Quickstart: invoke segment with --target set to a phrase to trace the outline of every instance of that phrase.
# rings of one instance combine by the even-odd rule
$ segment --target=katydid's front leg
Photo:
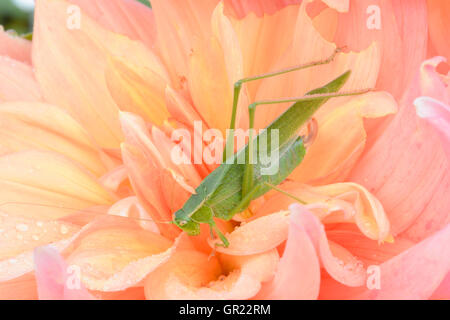
[[[283,69],[277,71],[264,74],[241,79],[234,84],[233,101],[232,115],[231,119],[229,135],[227,136],[226,145],[223,155],[223,162],[225,162],[228,157],[233,155],[234,152],[232,147],[234,144],[234,131],[236,128],[236,124],[237,110],[240,92],[244,83],[255,81],[280,75],[313,67],[315,66],[327,64],[332,62],[338,53],[342,51],[342,48],[337,48],[329,57],[323,60],[320,60]]]

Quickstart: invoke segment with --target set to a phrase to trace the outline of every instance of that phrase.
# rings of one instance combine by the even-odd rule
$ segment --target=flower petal
[[[42,221],[38,219],[12,214],[0,213],[1,227],[0,240],[0,282],[10,281],[18,278],[32,271],[33,269],[33,249],[39,246],[47,245],[51,243],[60,250],[64,249],[70,242],[72,237],[80,229],[78,226],[62,221]]]
[[[68,264],[78,266],[81,270],[81,281],[89,290],[104,291],[121,291],[138,284],[145,276],[170,257],[173,249],[171,241],[159,235],[142,229],[132,220],[119,217],[109,216],[98,218],[84,228],[68,249],[64,253]]]
[[[27,64],[12,59],[6,56],[0,56],[0,102],[7,101],[38,101],[42,99],[40,90],[38,84],[34,78],[32,67]]]
[[[450,241],[450,225],[448,225],[440,231],[392,259],[386,262],[381,265],[381,289],[365,293],[361,297],[373,299],[425,299],[429,298],[442,282],[450,270],[450,254],[447,245]]]
[[[0,197],[1,211],[7,213],[21,215],[25,217],[47,220],[61,218],[75,211],[98,205],[106,205],[111,203],[112,197],[91,175],[71,161],[56,153],[36,151],[27,151],[0,156]]]
[[[450,26],[449,22],[450,20],[450,5],[448,1],[442,0],[427,0],[428,10],[428,22],[430,38],[434,48],[437,52],[437,54],[444,56],[448,59],[450,59],[450,49],[448,45],[449,34]]]
[[[350,179],[364,186],[380,200],[384,207],[391,223],[393,235],[396,235],[414,225],[409,236],[415,240],[420,240],[438,230],[449,222],[448,208],[450,204],[450,198],[448,197],[450,176],[449,163],[445,155],[441,142],[434,129],[418,120],[412,103],[418,96],[427,95],[427,91],[420,88],[430,88],[432,93],[439,87],[444,88],[439,77],[433,76],[434,69],[430,70],[427,66],[436,64],[431,61],[426,61],[419,77],[412,84],[400,103],[400,111],[388,125],[383,133],[363,155],[350,175]]]
[[[119,107],[109,92],[105,75],[110,59],[117,60],[133,70],[151,71],[157,74],[163,79],[167,79],[167,73],[157,57],[139,41],[133,41],[126,37],[106,30],[99,25],[86,15],[76,10],[68,15],[67,10],[74,6],[66,1],[41,0],[36,3],[33,48],[33,61],[36,71],[36,76],[46,100],[68,110],[88,131],[99,145],[106,148],[117,148],[122,138],[118,116]]]
[[[64,261],[62,257],[56,249],[49,246],[48,246],[35,249],[34,254],[35,272],[37,283],[38,295],[40,300],[93,300],[94,298],[82,285],[81,283],[77,286],[78,279],[75,270],[71,271],[68,266]]]
[[[425,119],[428,122],[439,132],[444,149],[447,153],[448,159],[450,159],[450,107],[435,99],[427,97],[420,97],[415,100],[414,104],[416,108],[417,115],[421,118]]]
[[[157,46],[170,74],[173,85],[176,90],[184,88],[188,73],[189,60],[189,56],[193,47],[194,38],[205,39],[210,36],[212,13],[218,1],[202,0],[187,0],[182,2],[173,0],[152,0],[152,7],[155,13],[156,26],[158,31]]]
[[[183,250],[176,253],[169,261],[147,277],[145,287],[147,299],[197,299],[201,300],[218,299],[247,299],[253,297],[259,290],[261,281],[267,281],[273,274],[279,258],[276,250],[272,250],[265,253],[243,257],[220,255],[218,259],[196,251]],[[222,277],[222,273],[228,275]]]
[[[286,183],[280,188],[305,202],[309,210],[314,213],[324,224],[337,223],[347,223],[354,222],[362,233],[368,238],[382,242],[389,237],[390,225],[385,212],[380,202],[363,187],[354,183],[340,183],[314,187],[309,186],[297,183]],[[296,201],[286,195],[277,193],[276,195],[266,197],[267,199],[256,212],[256,215],[252,219],[256,217],[280,210],[287,210],[291,204],[296,203]]]
[[[225,235],[229,242],[229,247],[216,246],[216,244],[220,243],[220,239],[213,240],[208,239],[209,244],[218,252],[230,255],[244,255],[242,256],[257,254],[275,248],[286,240],[287,238],[289,226],[289,212],[285,211],[280,212],[265,216],[242,225],[229,234]]]
[[[367,138],[366,129],[364,125],[364,119],[377,118],[392,114],[397,111],[397,104],[391,95],[385,92],[373,92],[348,100],[347,102],[336,100],[329,103],[318,112],[316,118],[319,124],[318,134],[314,142],[309,148],[304,160],[301,164],[292,174],[290,178],[298,181],[307,182],[313,184],[324,184],[344,180],[356,162],[363,151],[366,143]]]
[[[82,127],[72,118],[65,112],[58,108],[51,105],[40,103],[18,102],[0,104],[0,153],[8,153],[32,149],[52,151],[60,153],[71,159],[76,161],[98,176],[104,173],[106,169],[102,163],[98,149],[94,145],[91,139]]]
[[[0,26],[0,56],[7,56],[15,60],[22,62],[26,64],[31,64],[31,42],[11,33],[7,31],[4,31],[3,26]]]
[[[146,44],[150,49],[153,46],[156,38],[156,27],[152,10],[146,6],[137,1],[129,0],[111,0],[107,1],[97,0],[68,0],[72,3],[79,6],[82,10],[94,20],[105,28],[116,33],[122,34],[133,40],[139,40]]]
[[[353,1],[348,13],[338,14],[338,25],[335,37],[336,43],[340,46],[346,46],[352,50],[362,50],[370,46],[373,42],[377,42],[380,46],[381,60],[380,71],[376,87],[381,90],[385,90],[399,98],[414,76],[415,71],[426,56],[427,28],[422,27],[427,25],[426,0],[401,1],[371,0],[364,0],[360,1]]]

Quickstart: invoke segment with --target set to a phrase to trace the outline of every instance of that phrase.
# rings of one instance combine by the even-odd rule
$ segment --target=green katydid
[[[196,189],[196,193],[189,198],[182,208],[175,212],[173,221],[171,222],[190,235],[194,236],[200,234],[200,224],[209,224],[212,234],[214,230],[221,240],[223,246],[227,247],[229,242],[216,226],[213,217],[229,221],[234,215],[245,210],[249,205],[251,201],[263,195],[272,189],[279,190],[276,186],[283,182],[290,174],[303,160],[306,150],[303,137],[299,137],[297,132],[329,98],[362,94],[371,90],[369,89],[344,93],[337,92],[346,82],[350,75],[350,71],[348,71],[324,86],[311,91],[302,97],[254,102],[248,107],[250,132],[248,144],[235,154],[228,155],[234,138],[232,135],[235,125],[239,94],[244,83],[274,76],[331,62],[339,51],[339,48],[328,59],[314,62],[254,77],[243,79],[235,83],[234,90],[233,109],[229,135],[224,153],[224,162],[203,180]],[[295,103],[282,114],[257,136],[253,138],[254,119],[257,106],[280,103],[293,102]],[[261,175],[262,162],[258,154],[263,148],[267,155],[277,151],[278,153],[279,168],[277,173],[272,175]],[[278,144],[275,151],[270,143],[263,144],[263,138],[270,140],[269,131],[278,130]],[[240,164],[237,158],[245,156],[245,162]]]
[[[371,91],[367,89],[353,92],[339,92],[350,76],[349,70],[324,86],[313,90],[301,97],[273,100],[258,101],[249,105],[249,139],[247,145],[235,154],[227,151],[232,149],[235,125],[239,94],[244,83],[252,81],[275,76],[331,62],[340,50],[338,49],[328,59],[314,62],[258,76],[242,79],[235,83],[231,124],[222,164],[205,178],[197,188],[195,193],[186,201],[182,208],[174,213],[174,220],[167,222],[153,221],[159,223],[169,223],[174,224],[188,234],[194,236],[200,234],[200,224],[204,223],[210,226],[212,234],[214,230],[221,240],[223,246],[227,247],[230,243],[216,226],[213,217],[228,221],[248,207],[251,201],[263,195],[272,189],[281,192],[297,201],[302,201],[276,187],[283,182],[302,161],[306,152],[305,139],[297,134],[300,128],[308,122],[316,111],[330,98],[357,95]],[[253,131],[256,106],[287,102],[295,102],[292,106],[283,113],[257,136],[253,138]],[[279,168],[276,174],[270,175],[262,175],[263,162],[260,158],[261,148],[267,156],[277,151]],[[278,131],[278,143],[275,150],[270,142],[271,136],[268,132]],[[0,206],[18,204],[12,202],[0,204]],[[243,164],[237,160],[244,158]],[[136,219],[145,221],[147,219]]]

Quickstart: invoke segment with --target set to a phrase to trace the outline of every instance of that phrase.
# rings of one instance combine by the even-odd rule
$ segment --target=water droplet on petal
[[[63,225],[62,227],[61,225],[60,232],[63,234],[67,234],[69,231],[68,227]]]
[[[22,224],[17,224],[16,227],[17,230],[22,232],[26,232],[29,228],[28,225],[21,223]]]

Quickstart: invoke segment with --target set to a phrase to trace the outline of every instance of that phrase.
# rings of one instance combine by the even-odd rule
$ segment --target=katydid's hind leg
[[[245,78],[239,80],[234,84],[233,93],[233,104],[231,122],[229,127],[230,131],[226,141],[226,146],[224,150],[223,157],[224,163],[228,156],[227,152],[234,144],[233,140],[234,136],[233,132],[236,127],[237,107],[238,107],[239,97],[243,84],[249,82],[259,80],[276,76],[321,65],[327,64],[332,62],[338,53],[342,51],[345,48],[336,48],[332,55],[325,59],[302,64],[268,73],[263,74]]]

